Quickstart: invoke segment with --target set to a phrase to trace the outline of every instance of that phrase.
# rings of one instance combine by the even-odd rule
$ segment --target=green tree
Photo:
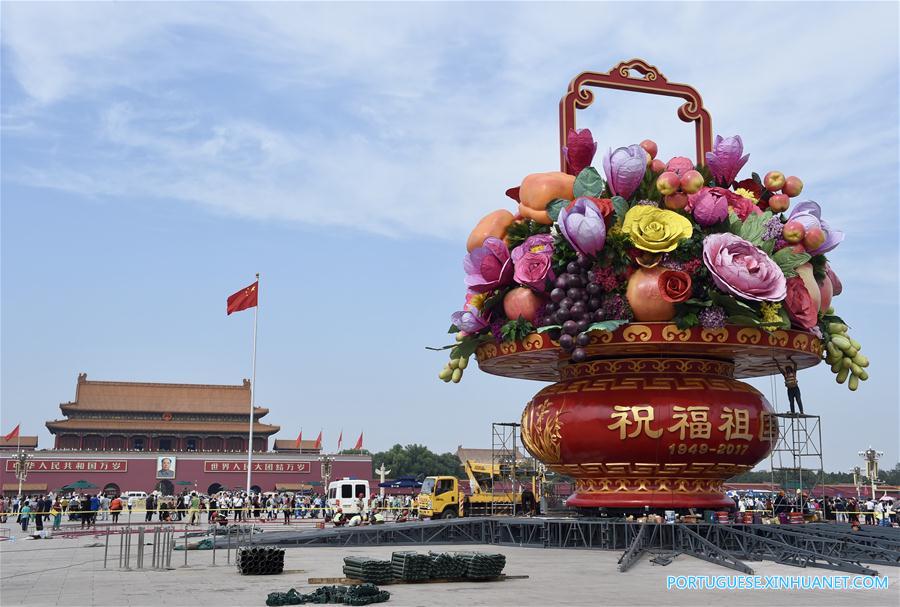
[[[372,457],[373,469],[373,476],[377,478],[374,470],[384,464],[385,468],[392,470],[390,476],[394,478],[402,476],[422,477],[432,475],[442,475],[459,476],[462,471],[462,466],[454,453],[446,453],[440,454],[433,452],[424,445],[414,444],[404,446],[396,444],[387,451],[375,453]]]

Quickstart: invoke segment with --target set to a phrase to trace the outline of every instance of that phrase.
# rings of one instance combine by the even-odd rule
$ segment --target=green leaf
[[[765,230],[764,222],[771,217],[771,213],[767,218],[766,214],[751,214],[742,223],[740,232],[738,235],[748,241],[753,245],[758,246],[763,242],[762,237]]]
[[[739,316],[743,315],[745,316],[758,317],[758,313],[755,309],[731,296],[714,289],[710,289],[709,294],[712,301],[723,308],[730,315]]]
[[[488,312],[501,303],[509,289],[501,289],[496,291],[489,297],[484,300],[481,310],[483,315],[486,316],[487,311]]]
[[[677,316],[675,318],[675,323],[678,328],[682,330],[690,328],[699,325],[699,318],[697,314],[693,312],[690,312],[683,315]]]
[[[561,330],[561,325],[555,324],[553,325],[548,325],[537,328],[536,331],[538,334],[553,330]]]
[[[604,181],[597,171],[592,167],[587,167],[580,172],[575,181],[573,191],[575,197],[585,196],[594,197],[599,197],[606,185]]]
[[[751,175],[753,181],[759,185],[763,184],[761,177],[756,172],[752,172]]]
[[[528,335],[534,332],[534,325],[520,316],[518,319],[507,321],[501,328],[500,332],[504,341],[517,341],[522,339]]]
[[[692,298],[685,301],[684,304],[687,304],[695,306],[706,307],[711,307],[713,304],[713,302],[709,300],[704,300],[696,299]]]
[[[626,200],[620,196],[615,196],[611,199],[617,224],[620,224],[624,222],[625,215],[629,209],[629,206]]]
[[[759,326],[760,322],[759,319],[751,316],[739,315],[729,315],[727,318],[728,323],[737,325],[754,326]]]
[[[775,245],[775,240],[764,240],[757,246],[768,255],[771,256]]]
[[[615,330],[619,327],[629,322],[628,320],[620,319],[618,320],[610,320],[593,323],[587,328],[587,331],[606,331],[611,332]]]
[[[737,215],[733,210],[729,209],[728,214],[728,231],[736,235],[740,236],[742,228],[742,223],[740,219]]]
[[[557,221],[561,210],[570,204],[570,201],[563,199],[558,198],[549,202],[546,208],[546,210],[550,219],[555,222]]]
[[[796,268],[810,260],[811,256],[806,253],[798,253],[794,251],[789,247],[785,247],[774,253],[771,257],[779,266],[787,279],[797,275]]]
[[[484,343],[493,339],[492,335],[486,334],[481,334],[474,336],[468,336],[451,350],[450,354],[450,358],[457,358],[461,357],[466,358],[470,356]]]
[[[448,331],[448,334],[452,334],[457,333],[461,330],[455,325],[451,324],[451,325]]]

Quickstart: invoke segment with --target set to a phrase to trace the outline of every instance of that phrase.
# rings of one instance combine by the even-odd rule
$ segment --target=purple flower
[[[705,153],[706,163],[717,182],[726,186],[730,186],[748,159],[749,155],[743,155],[743,144],[740,136],[736,136],[725,138],[717,135],[714,142],[713,151]]]
[[[596,151],[597,143],[593,139],[590,129],[569,129],[567,136],[567,145],[563,147],[563,152],[566,158],[567,173],[577,176],[584,168],[590,166]]]
[[[816,249],[807,251],[812,255],[823,254],[835,248],[844,238],[844,232],[837,230],[832,230],[828,224],[821,217],[821,209],[817,202],[807,201],[798,204],[791,212],[788,218],[789,221],[794,220],[799,221],[804,227],[807,233],[813,228],[819,228],[825,233],[825,240],[823,244]]]
[[[650,206],[659,208],[658,207],[660,206],[658,202],[650,200],[640,200],[635,203],[635,205]]]
[[[647,161],[647,153],[637,143],[630,146],[618,148],[614,151],[610,149],[603,159],[603,166],[611,192],[627,199],[638,189],[645,173]]]
[[[745,299],[756,301],[780,301],[786,297],[786,279],[780,268],[766,253],[740,237],[730,233],[716,233],[706,237],[703,242],[703,260],[709,271],[716,286],[723,291]]]
[[[537,234],[529,237],[521,244],[513,249],[511,253],[511,257],[515,265],[527,253],[539,253],[551,256],[553,252],[553,237],[549,234]]]
[[[714,188],[704,187],[696,193],[688,196],[688,203],[684,209],[691,212],[698,224],[704,227],[708,227],[720,222],[727,218],[728,214],[728,200],[727,191],[721,188]]]
[[[548,278],[553,279],[554,275],[551,269],[552,263],[552,255],[541,253],[527,252],[519,258],[515,264],[514,279],[518,283],[541,292],[545,291]]]
[[[508,249],[503,241],[494,237],[489,237],[484,240],[483,245],[475,249],[464,258],[464,269],[466,273],[465,283],[472,292],[481,293],[490,291],[510,283],[513,277],[513,264]]]
[[[603,299],[603,304],[604,318],[607,320],[629,320],[633,317],[624,297],[619,294],[612,294]]]
[[[726,314],[724,308],[717,306],[710,306],[712,307],[704,308],[699,314],[699,320],[702,327],[709,329],[723,328],[726,320]]]
[[[562,234],[575,250],[584,255],[593,256],[604,247],[606,236],[606,228],[604,218],[595,203],[587,197],[579,197],[570,205],[560,211],[557,223]]]
[[[481,311],[472,304],[467,303],[462,311],[454,312],[451,316],[451,323],[467,334],[473,334],[478,332],[489,326],[487,320],[481,315]]]
[[[773,240],[777,240],[781,237],[783,230],[783,225],[779,217],[773,216],[764,223],[764,232],[761,238],[766,241]]]

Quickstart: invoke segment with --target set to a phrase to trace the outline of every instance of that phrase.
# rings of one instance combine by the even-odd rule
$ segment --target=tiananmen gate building
[[[245,489],[250,407],[250,381],[235,385],[179,384],[88,380],[84,373],[78,375],[74,401],[59,404],[64,419],[47,421],[46,426],[54,438],[54,449],[38,451],[36,437],[27,435],[2,446],[2,488],[5,495],[15,494],[18,488],[15,453],[18,446],[31,454],[28,475],[22,493],[51,492],[79,480],[85,480],[106,493],[159,490],[170,496],[187,489],[211,494],[221,489]],[[266,407],[254,407],[252,486],[258,491],[317,489],[322,482],[321,454],[314,441],[274,440],[274,450],[269,450],[270,439],[281,427],[260,421],[270,412]],[[346,477],[371,480],[371,458],[367,455],[333,455],[331,479]]]

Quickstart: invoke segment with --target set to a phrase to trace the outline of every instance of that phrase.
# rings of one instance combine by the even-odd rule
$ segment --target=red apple
[[[790,198],[785,194],[774,194],[769,198],[768,203],[769,207],[772,211],[777,213],[786,211],[789,207],[790,203]]]
[[[694,194],[702,189],[704,182],[703,176],[696,170],[688,170],[681,176],[680,183],[681,189],[688,194]]]
[[[786,223],[783,228],[782,235],[785,241],[794,244],[799,243],[804,239],[806,232],[804,225],[798,221],[792,220]]]
[[[823,230],[819,227],[812,227],[807,229],[803,241],[804,246],[806,247],[807,251],[812,251],[822,246],[825,242],[826,236]]]
[[[820,289],[821,299],[819,310],[820,313],[827,309],[831,304],[833,296],[833,285],[829,277],[827,275],[818,285]]]
[[[798,244],[793,244],[790,248],[793,252],[798,253],[807,253],[806,249],[802,243],[796,243]]]
[[[650,155],[651,159],[655,159],[657,155],[658,151],[658,147],[656,143],[652,140],[646,139],[641,142],[640,146]]]
[[[785,182],[785,178],[784,174],[778,171],[770,171],[764,176],[763,183],[765,188],[772,192],[776,192],[784,186]]]
[[[657,174],[661,173],[665,171],[666,167],[665,163],[659,159],[654,159],[651,164],[651,171]]]
[[[793,198],[799,195],[803,188],[803,182],[797,177],[791,176],[786,178],[785,182],[782,188],[782,192],[788,196]]]
[[[656,183],[658,191],[664,196],[675,193],[680,188],[680,180],[678,174],[672,171],[666,171],[659,176]]]
[[[539,310],[544,303],[544,299],[529,288],[525,287],[519,287],[513,289],[507,293],[503,300],[504,311],[508,318],[515,320],[521,317],[530,322],[534,323]]]
[[[680,210],[684,208],[688,201],[687,195],[682,192],[676,192],[671,194],[666,195],[664,199],[664,204],[666,208],[673,210]]]
[[[801,278],[811,297],[816,308],[819,309],[821,302],[821,292],[819,287],[814,278],[812,265],[808,262],[796,268],[797,275]]]

